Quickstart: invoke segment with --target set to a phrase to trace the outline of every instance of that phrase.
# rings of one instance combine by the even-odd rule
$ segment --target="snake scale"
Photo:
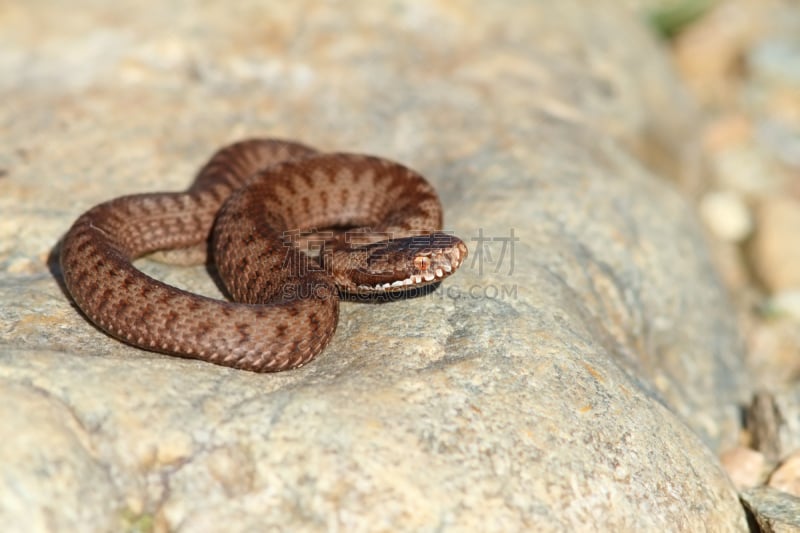
[[[186,192],[136,194],[113,199],[93,207],[77,219],[62,241],[60,259],[65,285],[76,304],[91,321],[112,336],[140,348],[257,372],[277,371],[302,366],[323,350],[331,339],[338,323],[340,293],[371,296],[408,290],[440,281],[457,270],[468,253],[463,241],[442,231],[442,208],[435,190],[421,175],[398,163],[372,156],[342,153],[322,153],[301,143],[272,139],[250,139],[226,146],[213,155]],[[184,291],[147,276],[132,264],[135,259],[157,250],[208,249],[231,301],[218,300]]]

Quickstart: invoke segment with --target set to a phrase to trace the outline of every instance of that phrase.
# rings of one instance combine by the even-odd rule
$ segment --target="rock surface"
[[[79,11],[53,1],[5,6],[0,14],[0,127],[8,136],[0,154],[0,361],[0,520],[6,531],[139,529],[159,531],[344,530],[569,530],[588,525],[607,530],[746,530],[745,518],[732,485],[711,451],[731,445],[737,431],[736,405],[748,392],[735,325],[689,208],[636,160],[670,160],[674,172],[692,171],[682,163],[692,118],[659,51],[639,23],[609,2],[496,3],[487,11],[480,2],[381,3],[364,0],[341,3],[164,3],[152,4],[89,2]],[[100,334],[81,317],[61,291],[51,249],[78,213],[98,202],[124,193],[183,189],[208,154],[225,142],[252,135],[293,137],[325,149],[369,152],[401,161],[429,176],[445,202],[448,228],[469,241],[472,260],[462,272],[428,297],[382,305],[344,305],[338,333],[328,350],[306,368],[276,375],[258,375],[136,350]],[[142,260],[142,268],[165,281],[206,294],[219,295],[203,267],[176,269]]]
[[[765,454],[768,459],[776,462],[784,459],[800,448],[800,419],[796,415],[800,410],[800,386],[796,385],[771,392],[761,391],[754,395],[753,401],[746,411],[746,426],[751,435],[754,446],[757,450]]]
[[[742,501],[750,513],[754,528],[753,529],[762,533],[794,533],[800,529],[800,498],[769,487],[759,487],[742,492]]]

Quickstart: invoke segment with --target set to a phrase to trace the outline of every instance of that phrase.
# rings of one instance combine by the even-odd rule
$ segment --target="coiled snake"
[[[65,284],[74,301],[90,320],[111,335],[140,348],[258,372],[277,371],[302,366],[325,348],[336,330],[340,293],[368,295],[402,291],[439,281],[456,271],[468,253],[465,245],[459,238],[441,232],[442,208],[434,189],[421,175],[395,162],[364,155],[319,152],[299,143],[270,139],[251,139],[221,148],[204,167],[186,192],[139,194],[117,198],[93,207],[77,219],[62,241],[60,260]],[[217,300],[181,290],[149,277],[131,264],[134,259],[155,251],[207,246],[232,302]],[[321,252],[315,258],[306,248],[318,241]],[[309,235],[308,230],[328,230]]]

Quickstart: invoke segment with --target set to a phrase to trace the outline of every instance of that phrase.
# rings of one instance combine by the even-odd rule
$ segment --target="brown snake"
[[[325,154],[298,143],[269,139],[254,139],[236,143],[219,150],[202,169],[192,186],[185,192],[128,195],[99,204],[80,216],[63,239],[60,258],[65,284],[74,301],[91,321],[113,336],[140,348],[258,372],[277,371],[301,366],[323,350],[333,336],[338,321],[339,293],[370,295],[401,291],[437,282],[453,273],[468,255],[463,241],[442,232],[442,208],[434,189],[421,175],[399,164],[381,158],[352,154]],[[208,242],[213,261],[233,302],[217,300],[184,291],[149,277],[131,264],[134,259],[154,251],[203,247]],[[320,241],[321,254],[314,258],[301,248]]]

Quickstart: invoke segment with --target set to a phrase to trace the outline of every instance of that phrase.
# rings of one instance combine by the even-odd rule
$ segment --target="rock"
[[[785,434],[786,424],[774,394],[768,391],[758,391],[753,397],[752,401],[746,412],[746,425],[754,448],[766,456],[769,461],[776,462],[782,457],[786,449],[786,443],[781,440],[781,433]]]
[[[791,317],[781,316],[780,308],[775,308],[774,315],[768,303],[767,310],[767,319],[755,325],[748,336],[748,357],[749,365],[753,370],[753,387],[760,389],[778,389],[782,386],[790,386],[795,381],[794,377],[800,374],[800,329]]]
[[[743,56],[751,43],[755,40],[767,14],[763,6],[758,6],[743,0],[734,0],[716,4],[713,10],[690,26],[676,38],[674,51],[677,67],[694,93],[705,102],[718,104],[727,102],[730,98],[731,86],[738,78]]]
[[[749,210],[741,196],[731,191],[718,191],[708,193],[701,199],[700,212],[706,224],[715,236],[723,240],[731,242],[740,242],[749,236],[752,229],[752,220]]]
[[[761,200],[756,211],[756,224],[757,230],[752,244],[751,257],[760,278],[771,292],[800,288],[800,234],[797,230],[800,225],[800,199],[783,196],[770,196]]]
[[[742,500],[745,506],[751,514],[754,530],[764,533],[794,533],[800,528],[800,499],[772,488],[766,487],[759,487],[742,492]]]
[[[21,383],[0,377],[0,456],[2,460],[2,490],[0,498],[0,514],[4,519],[3,529],[10,531],[85,531],[88,524],[96,531],[115,529],[115,512],[123,496],[115,486],[113,476],[99,459],[102,451],[97,449],[90,430],[65,401],[33,383]]]
[[[0,19],[0,119],[10,139],[0,158],[0,299],[0,403],[16,412],[0,450],[0,522],[8,532],[43,523],[62,530],[250,531],[255,530],[628,530],[747,530],[739,498],[714,453],[732,445],[739,432],[737,403],[749,394],[734,317],[709,260],[695,215],[670,185],[647,172],[632,153],[649,138],[678,167],[695,127],[666,60],[639,22],[609,2],[493,3],[491,11],[478,1],[412,3],[353,1],[344,4],[275,2],[267,4],[202,3],[202,10],[179,4],[96,3],[79,10],[55,1],[7,7]],[[137,350],[101,334],[78,313],[58,285],[58,266],[46,256],[77,215],[95,203],[124,193],[182,189],[211,152],[225,142],[252,135],[292,136],[324,149],[376,153],[406,163],[431,178],[445,203],[447,228],[467,239],[472,252],[467,266],[431,296],[381,305],[344,304],[335,341],[312,364],[293,372],[259,375]],[[169,283],[219,297],[205,267],[180,269],[143,260],[140,267]]]
[[[771,473],[767,484],[771,487],[790,494],[796,497],[800,497],[800,452],[796,451],[783,460],[779,466]]]
[[[766,302],[765,309],[765,314],[774,317],[786,317],[796,322],[800,321],[800,288],[792,290],[786,290],[775,294]]]
[[[739,446],[726,451],[720,457],[721,462],[737,489],[741,490],[754,487],[764,483],[767,465],[764,455],[757,451],[745,447]]]
[[[754,395],[753,401],[746,411],[746,426],[752,437],[755,448],[766,456],[767,460],[776,462],[782,460],[800,448],[800,387],[796,383],[789,387],[782,388],[773,392],[761,391]]]

